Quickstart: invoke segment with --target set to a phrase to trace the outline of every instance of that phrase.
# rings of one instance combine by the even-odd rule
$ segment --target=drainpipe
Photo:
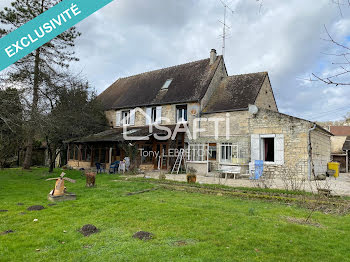
[[[308,177],[310,181],[311,179],[311,159],[312,155],[311,148],[311,132],[316,129],[317,124],[313,124],[315,125],[310,129],[308,131],[308,168],[309,166],[308,171]]]

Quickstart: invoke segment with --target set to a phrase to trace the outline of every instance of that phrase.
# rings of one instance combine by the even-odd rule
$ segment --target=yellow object
[[[328,165],[328,169],[336,171],[335,172],[334,176],[335,178],[339,177],[339,171],[340,163],[336,162],[329,162]]]

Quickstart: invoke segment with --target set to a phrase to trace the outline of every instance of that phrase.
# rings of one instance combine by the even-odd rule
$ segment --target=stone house
[[[264,173],[278,174],[289,171],[303,177],[308,177],[313,169],[315,174],[327,172],[327,164],[330,160],[330,141],[331,133],[312,122],[280,113],[274,96],[269,77],[267,72],[228,76],[223,57],[217,55],[214,49],[210,51],[210,58],[176,66],[119,79],[97,97],[103,103],[110,126],[109,130],[95,135],[71,141],[67,158],[69,165],[75,168],[82,167],[86,168],[94,166],[95,162],[101,162],[107,165],[116,160],[121,160],[127,155],[118,145],[127,141],[144,153],[137,157],[139,167],[146,170],[161,169],[171,170],[177,156],[171,153],[185,148],[187,166],[195,168],[199,174],[209,175],[224,167],[239,166],[241,173],[247,173],[254,168],[254,160],[264,160]]]
[[[334,135],[331,139],[331,153],[332,161],[341,163],[340,164],[340,172],[347,173],[349,172],[349,161],[350,139],[350,126],[330,126],[329,128],[330,132]]]

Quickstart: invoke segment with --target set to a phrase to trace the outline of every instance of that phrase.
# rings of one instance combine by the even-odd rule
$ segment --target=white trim
[[[260,138],[275,138],[276,136],[276,134],[262,134],[261,133]]]
[[[119,127],[121,126],[121,111],[116,111],[116,126]]]

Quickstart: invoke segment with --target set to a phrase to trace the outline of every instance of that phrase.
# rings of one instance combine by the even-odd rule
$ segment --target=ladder
[[[185,151],[182,147],[182,150],[181,148],[177,157],[174,165],[172,169],[171,174],[175,174],[174,173],[178,174],[181,166],[182,160],[183,160],[184,165],[185,163]]]

